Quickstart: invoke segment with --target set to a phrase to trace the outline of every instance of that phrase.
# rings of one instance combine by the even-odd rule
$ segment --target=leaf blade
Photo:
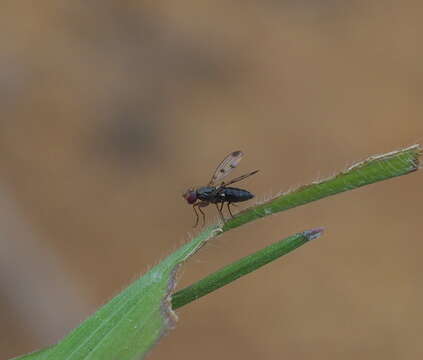
[[[175,285],[175,277],[177,268],[188,258],[194,254],[206,241],[220,233],[219,228],[212,226],[204,231],[190,242],[184,245],[146,273],[97,311],[56,345],[50,348],[16,358],[20,360],[82,360],[129,360],[143,358],[153,346],[173,324],[176,316],[171,309],[170,302],[170,295]]]
[[[227,221],[222,228],[224,232],[263,217],[299,206],[330,196],[377,182],[408,174],[418,170],[419,166],[419,158],[422,153],[422,149],[420,145],[416,144],[407,148],[376,156],[372,156],[367,159],[352,166],[345,171],[327,179],[302,186],[292,191],[278,195],[271,199],[265,202],[246,209]]]
[[[318,228],[293,235],[266,247],[235,262],[228,265],[193,284],[175,293],[172,298],[172,304],[174,310],[189,303],[236,280],[241,277],[248,274],[290,252],[312,240],[320,237],[323,232],[323,228]]]

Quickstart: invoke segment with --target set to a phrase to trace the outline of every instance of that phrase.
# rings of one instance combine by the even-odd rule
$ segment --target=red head
[[[197,199],[197,195],[195,190],[191,188],[190,188],[182,195],[186,200],[189,204],[191,204],[195,203]]]

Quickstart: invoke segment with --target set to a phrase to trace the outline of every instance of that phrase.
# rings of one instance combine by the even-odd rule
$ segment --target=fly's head
[[[194,204],[196,202],[197,198],[197,193],[195,189],[191,188],[190,188],[182,195],[188,203],[189,204]]]

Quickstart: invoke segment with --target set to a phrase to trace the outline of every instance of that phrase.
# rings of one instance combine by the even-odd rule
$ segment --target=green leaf
[[[176,272],[181,264],[212,238],[224,232],[257,219],[335,194],[394,177],[407,174],[417,170],[419,158],[422,151],[418,144],[408,148],[377,156],[372,157],[351,167],[338,175],[325,180],[301,187],[293,191],[281,194],[266,202],[256,205],[241,212],[220,227],[216,225],[208,228],[153,268],[92,315],[56,345],[15,359],[26,360],[131,360],[143,358],[151,348],[174,324],[176,316],[171,308],[171,295],[174,289]],[[264,250],[265,257],[255,257],[243,260],[228,267],[175,294],[174,303],[175,307],[181,306],[231,281],[280,255],[283,247],[271,247]]]
[[[189,286],[175,293],[172,298],[172,308],[176,309],[185,305],[219,288],[224,286],[249,273],[292,251],[311,240],[318,238],[324,232],[322,228],[301,232],[296,234],[262,249],[227,266],[204,278],[196,283]]]
[[[221,233],[219,228],[214,226],[204,230],[201,234],[172,254],[123,291],[85,321],[55,346],[16,359],[35,360],[82,360],[123,360],[138,359],[144,356],[165,332],[175,324],[176,316],[170,307],[171,294],[175,285],[176,271],[180,264],[197,251],[208,239]]]
[[[422,148],[418,145],[414,145],[408,148],[395,151],[385,154],[370,157],[364,161],[355,164],[346,170],[333,177],[318,182],[314,182],[308,185],[302,186],[295,190],[281,194],[261,204],[256,205],[241,212],[234,218],[227,221],[223,227],[224,231],[240,226],[249,222],[278,212],[283,211],[333,195],[380,181],[399,176],[408,174],[419,169],[419,158],[422,153]]]

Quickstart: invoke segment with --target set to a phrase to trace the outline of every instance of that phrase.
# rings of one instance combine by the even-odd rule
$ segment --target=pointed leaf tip
[[[311,230],[304,231],[304,236],[305,236],[309,239],[307,240],[312,240],[316,239],[322,235],[324,231],[324,229],[323,227],[319,227]]]

